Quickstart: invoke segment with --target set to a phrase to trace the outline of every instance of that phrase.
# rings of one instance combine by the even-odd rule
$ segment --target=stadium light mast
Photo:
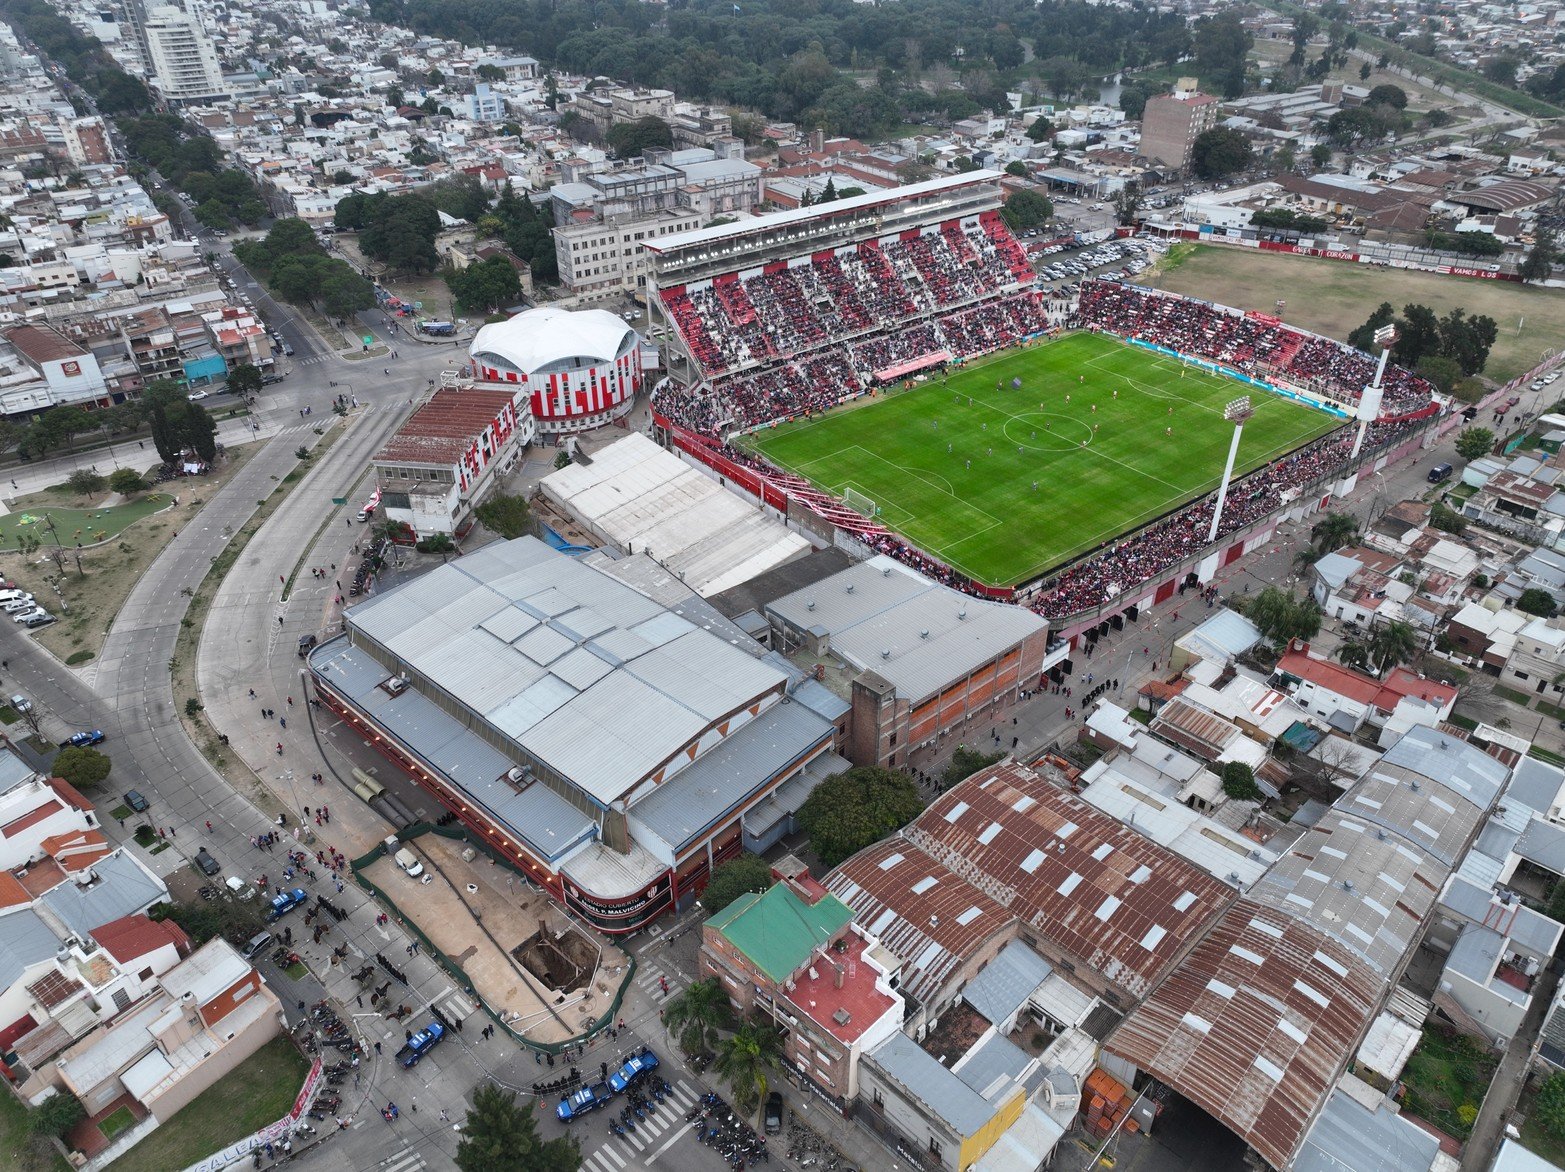
[[[1374,344],[1380,348],[1380,355],[1373,383],[1363,389],[1357,412],[1359,424],[1349,460],[1356,458],[1361,450],[1368,426],[1378,417],[1383,397],[1382,380],[1391,349],[1397,339],[1396,326],[1388,324],[1376,330],[1374,336]]]
[[[1228,403],[1224,410],[1224,419],[1234,424],[1234,432],[1214,511],[1213,518],[1208,537],[1208,544],[1216,540],[1244,425],[1253,414],[1253,407],[1249,396],[1244,396]]]

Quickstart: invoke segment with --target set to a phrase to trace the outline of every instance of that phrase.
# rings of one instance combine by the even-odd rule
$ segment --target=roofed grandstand
[[[1341,343],[1294,329],[1276,318],[1107,281],[1087,281],[1072,298],[1035,288],[1025,253],[1000,216],[999,174],[976,172],[653,241],[649,298],[688,374],[665,381],[653,399],[656,416],[689,451],[747,469],[777,493],[798,500],[878,551],[903,558],[943,581],[994,597],[994,583],[984,587],[882,525],[843,504],[828,485],[810,482],[726,441],[749,432],[820,414],[877,386],[901,385],[1063,329],[1078,328],[1115,336],[1280,389],[1346,417],[1354,415],[1376,365],[1371,357]],[[1115,535],[1065,568],[1040,568],[1027,593],[1039,611],[1056,620],[1102,607],[1200,551],[1205,544],[1216,499],[1211,493],[1171,504],[1172,513],[1130,521],[1133,536]],[[1249,527],[1301,493],[1341,473],[1352,455],[1353,431],[1345,428],[1258,467],[1230,490],[1218,537]],[[1411,372],[1390,367],[1369,428],[1366,452],[1391,444],[1440,411],[1429,383]]]

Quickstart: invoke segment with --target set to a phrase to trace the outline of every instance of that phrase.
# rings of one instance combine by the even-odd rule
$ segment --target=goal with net
[[[843,499],[846,505],[867,518],[875,518],[879,513],[879,508],[874,500],[858,490],[850,487],[844,490]]]

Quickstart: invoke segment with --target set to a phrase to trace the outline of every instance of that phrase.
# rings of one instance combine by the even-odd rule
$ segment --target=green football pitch
[[[947,382],[933,381],[887,396],[862,399],[825,415],[760,431],[743,440],[772,462],[839,496],[854,493],[873,502],[880,522],[974,580],[996,586],[1021,584],[1216,487],[1233,433],[1222,414],[1226,403],[1248,392],[1256,411],[1244,430],[1236,470],[1250,470],[1342,425],[1330,414],[1106,337],[1082,333],[953,370]]]

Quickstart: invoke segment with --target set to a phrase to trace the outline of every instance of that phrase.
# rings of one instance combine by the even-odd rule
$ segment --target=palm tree
[[[1342,644],[1335,653],[1336,658],[1345,665],[1357,669],[1362,669],[1368,666],[1370,657],[1368,649],[1361,642],[1349,641]]]
[[[667,1027],[677,1038],[681,1049],[687,1057],[711,1053],[717,1043],[717,1031],[730,1028],[732,1015],[727,995],[716,978],[694,982],[667,1005],[664,1016]]]
[[[1351,515],[1338,512],[1329,512],[1312,527],[1311,534],[1312,541],[1321,554],[1344,546],[1357,537],[1359,531],[1357,522]]]
[[[1368,650],[1378,669],[1382,673],[1412,657],[1418,649],[1418,637],[1411,625],[1401,621],[1394,621],[1376,628],[1370,637]]]
[[[753,1018],[744,1022],[734,1034],[724,1040],[715,1057],[714,1067],[729,1083],[735,1107],[744,1116],[756,1115],[767,1095],[769,1084],[768,1075],[779,1070],[781,1061],[782,1041],[779,1031],[767,1022]]]

